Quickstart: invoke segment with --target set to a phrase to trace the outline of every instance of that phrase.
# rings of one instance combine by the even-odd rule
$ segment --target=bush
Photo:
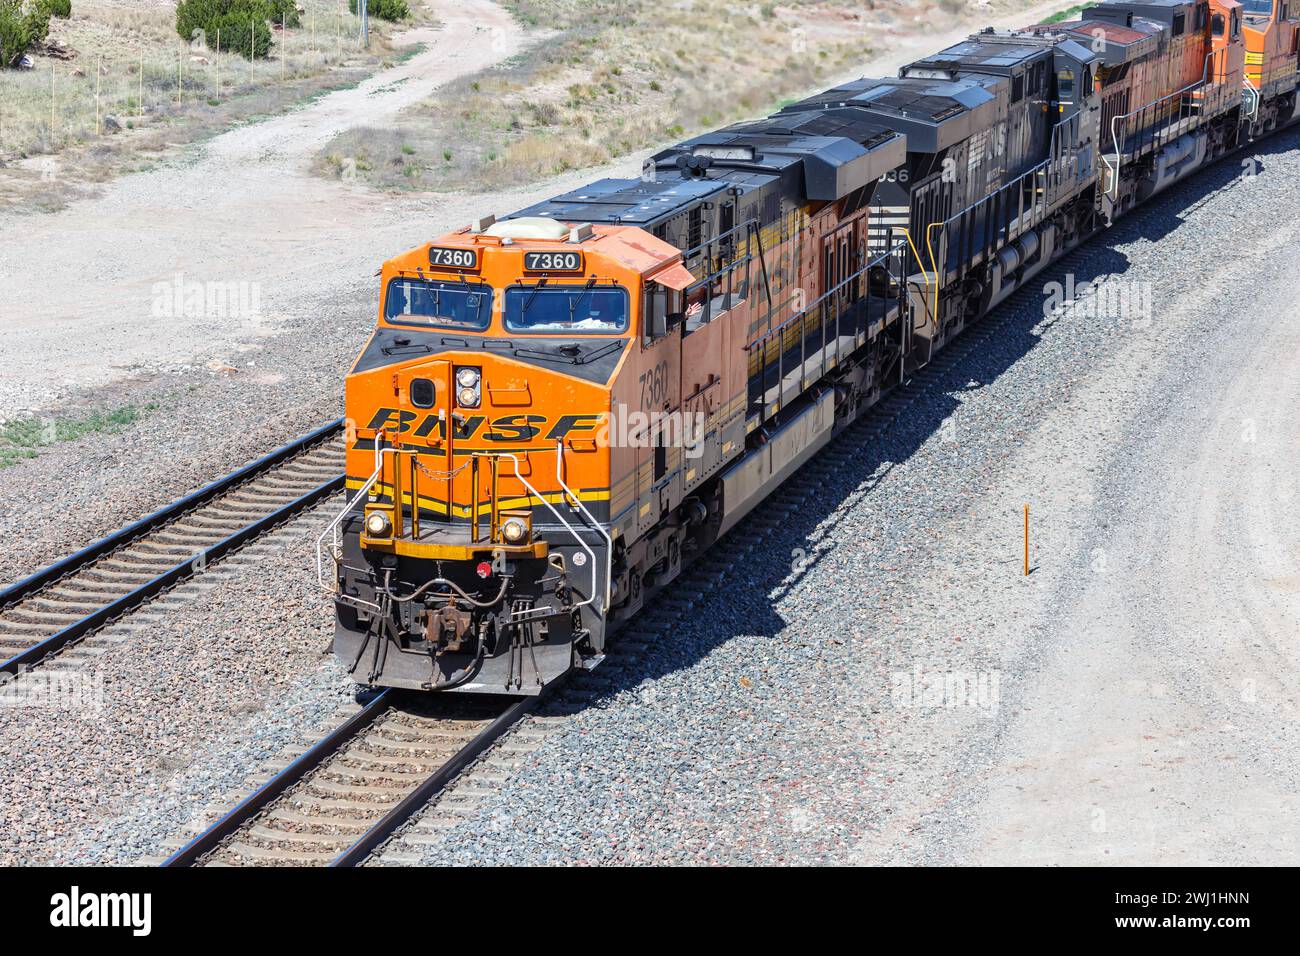
[[[215,47],[220,39],[220,49],[247,56],[252,52],[254,59],[268,56],[271,44],[270,22],[281,23],[290,28],[299,27],[301,22],[294,0],[180,0],[177,6],[177,33],[188,42],[201,37],[207,45]]]
[[[62,19],[68,19],[71,15],[71,0],[41,0],[41,5],[46,8],[52,17],[56,17]]]
[[[32,47],[44,42],[48,34],[50,12],[44,3],[19,0],[0,0],[0,67],[8,67],[16,65],[26,51]]]
[[[410,12],[407,0],[368,0],[367,8],[370,15],[393,22],[410,19]],[[358,13],[358,0],[349,0],[349,10],[354,15]]]
[[[215,47],[218,36],[220,40],[220,49],[248,57],[251,49],[253,58],[263,58],[268,57],[272,39],[270,27],[266,21],[258,19],[252,19],[242,13],[231,13],[219,18],[212,28],[216,32],[208,33],[209,43]]]

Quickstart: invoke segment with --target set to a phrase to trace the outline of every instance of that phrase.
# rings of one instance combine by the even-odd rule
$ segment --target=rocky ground
[[[1295,223],[1260,211],[1292,208],[1300,135],[1292,132],[1258,150],[1258,176],[1229,160],[1120,225],[1004,307],[982,348],[922,387],[882,441],[857,449],[816,507],[776,531],[752,564],[696,609],[688,624],[612,689],[584,702],[497,796],[426,855],[429,862],[1295,862],[1295,563],[1294,432],[1286,418],[1295,381]],[[121,186],[91,207],[92,225],[192,209],[196,228],[169,225],[140,252],[150,269],[128,274],[120,257],[132,247],[112,229],[86,246],[107,295],[82,324],[64,321],[43,355],[33,318],[0,326],[4,349],[20,348],[0,383],[4,415],[95,407],[154,406],[135,424],[46,449],[4,472],[18,493],[0,503],[0,581],[15,578],[340,413],[339,375],[371,326],[373,248],[396,251],[485,210],[482,197],[387,199],[291,189],[285,229],[272,222],[242,246],[238,210],[215,216],[208,201],[141,204],[149,190],[202,185],[203,166]],[[292,528],[157,630],[144,629],[102,657],[103,705],[74,715],[0,709],[0,862],[129,862],[147,853],[348,695],[347,683],[324,654],[330,612],[315,589],[311,547],[315,517]],[[263,284],[265,314],[235,329],[206,324],[132,326],[112,310],[191,266],[197,255],[217,277],[249,275]],[[1135,296],[1127,315],[1103,314],[1089,295],[1045,318],[1046,285],[1070,279],[1116,275]],[[214,152],[218,164],[307,154],[276,121]],[[58,247],[72,220],[51,220],[3,241],[39,251]],[[591,171],[492,198],[511,209],[593,178]],[[1021,507],[1032,505],[1034,573],[1021,575]],[[212,270],[222,251],[236,250],[243,272]],[[199,246],[226,234],[209,260]],[[55,289],[51,309],[75,298]]]

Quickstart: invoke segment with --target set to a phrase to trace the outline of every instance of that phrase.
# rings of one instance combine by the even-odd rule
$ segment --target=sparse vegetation
[[[553,31],[553,36],[501,65],[446,86],[430,100],[406,111],[393,136],[341,134],[322,151],[318,165],[322,172],[358,171],[372,184],[395,189],[493,189],[606,162],[672,138],[774,109],[780,99],[804,92],[870,56],[872,46],[914,31],[913,17],[954,22],[938,5],[956,0],[885,0],[869,7],[855,0],[754,5],[705,3],[701,0],[664,4],[655,0],[500,0],[521,23]],[[403,144],[413,146],[422,163],[398,152]],[[699,29],[706,16],[710,29]]]
[[[39,449],[63,442],[72,441],[90,434],[118,432],[158,407],[154,403],[143,407],[129,406],[107,411],[96,411],[81,417],[44,418],[26,417],[0,423],[0,468],[10,466],[22,460],[36,457]]]
[[[358,47],[358,22],[339,0],[297,0],[299,27],[270,30],[263,23],[258,31],[270,45],[270,55],[250,62],[247,55],[248,33],[221,31],[219,51],[215,32],[185,46],[178,41],[178,14],[174,5],[112,0],[76,0],[76,17],[49,21],[48,50],[43,36],[28,50],[34,69],[6,70],[0,81],[0,161],[5,167],[0,183],[0,208],[9,203],[27,209],[54,209],[92,185],[122,171],[147,166],[177,145],[211,135],[239,122],[301,104],[308,97],[348,84],[393,57],[390,36],[395,29],[382,22],[372,22],[370,51]],[[0,11],[27,11],[30,0],[0,0]]]
[[[744,6],[709,5],[710,31],[698,29],[701,12],[692,2],[668,6],[645,0],[507,0],[505,4],[521,22],[559,31],[521,57],[454,84],[406,114],[396,138],[340,136],[323,151],[323,166],[337,168],[348,156],[368,163],[367,181],[395,188],[493,188],[600,163],[717,119],[715,103],[729,104],[728,117],[752,113],[770,105],[775,91],[803,89],[866,49],[854,4],[836,4],[815,40],[827,46],[827,59],[796,52],[800,36],[791,32],[801,19],[826,17],[824,10],[803,5],[788,13],[775,6],[759,22]],[[441,163],[395,163],[394,142],[412,144],[420,157],[443,156]]]
[[[1047,24],[1063,22],[1068,20],[1072,20],[1086,8],[1096,4],[1080,4],[1070,7],[1064,10],[1046,17],[1042,22]]]
[[[287,28],[301,27],[301,19],[294,0],[179,0],[176,10],[176,28],[179,36],[187,41],[253,58],[263,58],[269,55],[272,42],[270,23],[275,23]]]

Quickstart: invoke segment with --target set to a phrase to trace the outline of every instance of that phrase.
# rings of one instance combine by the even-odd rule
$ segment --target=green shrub
[[[263,58],[268,57],[272,39],[270,27],[266,21],[258,19],[252,19],[242,13],[231,13],[219,18],[212,29],[220,32],[208,34],[208,42],[215,47],[218,35],[220,40],[220,49],[248,57],[251,49],[253,58]]]
[[[382,19],[394,22],[410,19],[410,12],[407,0],[368,0],[367,8],[370,15]],[[349,10],[355,16],[358,12],[358,0],[349,0]]]
[[[220,49],[246,56],[261,58],[268,56],[271,44],[270,21],[292,28],[302,25],[294,0],[179,0],[177,7],[177,33],[188,42],[202,37],[208,46],[216,47],[219,41]]]
[[[0,0],[0,67],[8,67],[16,65],[26,51],[34,46],[44,42],[48,34],[50,12],[43,2],[25,2],[21,0]]]
[[[68,19],[71,15],[71,0],[41,0],[41,5],[46,8],[52,17],[63,19]]]

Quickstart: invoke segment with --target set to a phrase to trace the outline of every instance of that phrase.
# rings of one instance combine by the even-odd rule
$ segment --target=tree
[[[0,67],[14,67],[29,49],[44,42],[47,36],[51,11],[43,0],[31,2],[24,0],[0,0]]]

